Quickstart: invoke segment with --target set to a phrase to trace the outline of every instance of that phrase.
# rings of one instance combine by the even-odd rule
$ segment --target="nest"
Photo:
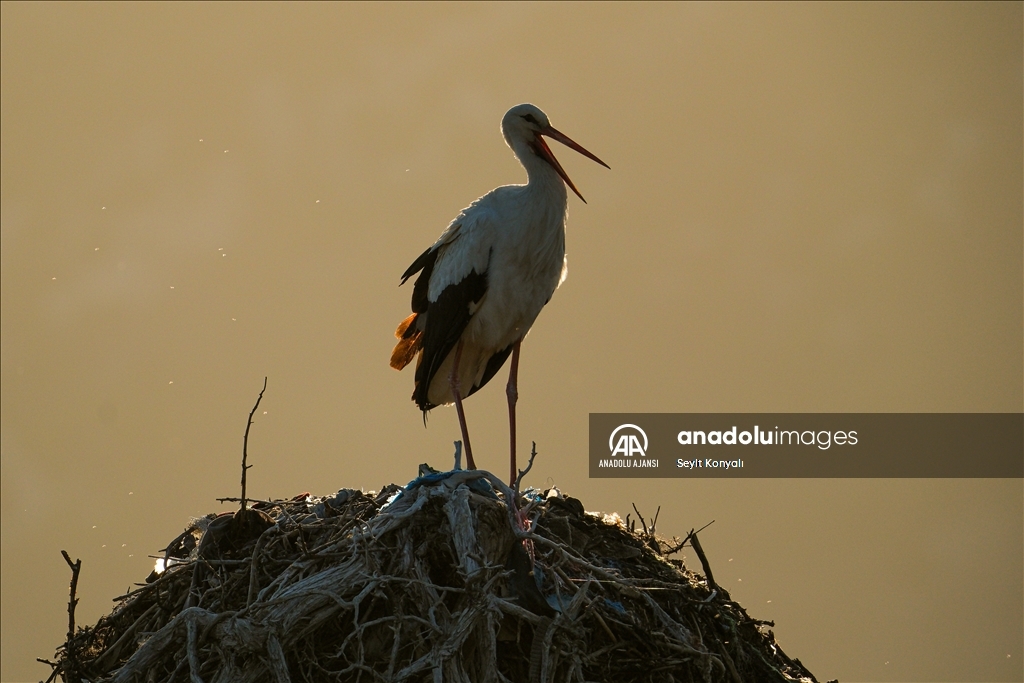
[[[679,681],[695,682],[814,681],[814,676],[777,646],[768,622],[752,619],[723,589],[670,556],[688,541],[699,551],[694,533],[683,542],[660,539],[641,518],[641,531],[617,517],[585,512],[582,503],[556,490],[514,492],[488,472],[458,471],[421,477],[405,488],[390,484],[377,494],[345,489],[323,499],[304,495],[288,500],[261,501],[235,512],[196,520],[167,547],[156,571],[138,589],[116,599],[115,609],[92,627],[73,629],[66,643],[58,649],[51,676],[70,681],[222,682],[377,681],[486,682]]]

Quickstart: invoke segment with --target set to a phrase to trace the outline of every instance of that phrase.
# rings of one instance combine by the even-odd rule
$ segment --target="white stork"
[[[473,202],[452,221],[436,242],[416,259],[402,276],[402,284],[419,271],[412,294],[412,313],[395,330],[399,340],[392,353],[390,365],[400,371],[417,356],[413,400],[424,413],[441,404],[456,404],[469,468],[475,469],[462,400],[483,387],[499,370],[511,353],[512,359],[507,389],[510,426],[511,481],[516,479],[516,427],[517,375],[520,345],[545,304],[566,277],[565,244],[566,184],[585,202],[541,136],[551,137],[608,168],[603,161],[552,127],[546,114],[533,104],[520,104],[510,109],[501,120],[503,138],[527,172],[528,184],[500,186]]]

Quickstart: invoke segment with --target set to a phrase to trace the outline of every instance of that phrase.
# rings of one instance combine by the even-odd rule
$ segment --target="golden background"
[[[266,374],[270,383],[250,436],[250,494],[260,499],[407,482],[421,461],[447,467],[458,430],[454,409],[437,409],[425,430],[411,400],[412,374],[388,369],[393,329],[407,313],[411,285],[398,289],[399,275],[463,207],[495,185],[525,181],[497,128],[505,109],[524,100],[541,106],[559,128],[611,164],[611,172],[558,145],[551,146],[590,204],[570,196],[569,274],[523,346],[519,411],[521,449],[536,440],[540,456],[526,484],[556,485],[594,510],[660,512],[659,531],[670,536],[717,520],[701,537],[717,578],[755,618],[774,619],[780,644],[824,681],[1022,681],[1024,490],[1021,480],[588,480],[587,419],[589,412],[1021,411],[1024,406],[1022,267],[1022,4],[681,5],[2,4],[2,680],[38,680],[66,629],[67,569],[58,550],[83,558],[78,621],[90,624],[153,566],[151,558],[195,516],[227,509],[213,499],[236,495],[244,422]],[[466,406],[478,463],[506,475],[505,371]]]

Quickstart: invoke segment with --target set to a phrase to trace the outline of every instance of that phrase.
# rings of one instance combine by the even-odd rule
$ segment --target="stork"
[[[501,120],[501,133],[528,176],[527,184],[500,186],[474,201],[451,222],[434,244],[421,254],[402,275],[401,284],[419,272],[412,291],[411,314],[400,323],[395,333],[398,340],[391,357],[390,366],[400,371],[416,357],[415,383],[412,399],[424,414],[438,405],[455,403],[469,467],[476,470],[462,401],[488,383],[511,355],[511,366],[506,390],[509,411],[511,483],[516,479],[516,426],[517,378],[521,343],[546,303],[566,277],[565,228],[567,201],[566,184],[586,203],[545,142],[544,136],[558,141],[609,169],[606,163],[551,126],[546,113],[530,103],[513,106]]]

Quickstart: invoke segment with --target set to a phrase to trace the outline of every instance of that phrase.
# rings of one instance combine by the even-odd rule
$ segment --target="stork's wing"
[[[487,273],[478,273],[474,270],[456,284],[449,285],[440,292],[437,301],[428,303],[421,355],[416,369],[413,399],[424,412],[434,407],[428,400],[429,387],[441,365],[455,346],[469,322],[476,307],[487,291]]]
[[[513,350],[514,344],[497,352],[489,358],[483,374],[478,384],[473,385],[465,396],[471,396],[486,385],[495,375],[501,368]]]
[[[392,355],[391,366],[401,370],[418,353],[413,399],[424,412],[434,407],[428,400],[429,387],[441,365],[455,346],[487,291],[487,272],[491,251],[488,239],[494,235],[485,228],[489,213],[474,204],[457,218],[433,246],[418,257],[403,275],[403,283],[414,274],[420,273],[415,283],[412,298],[412,314],[399,327],[396,334],[400,339]]]
[[[400,371],[412,361],[423,346],[423,334],[427,318],[428,302],[427,298],[429,285],[437,259],[442,248],[457,237],[461,229],[461,215],[450,224],[435,243],[418,257],[407,269],[402,276],[400,285],[404,284],[410,277],[422,271],[415,283],[411,302],[412,314],[400,323],[395,333],[399,341],[393,350],[390,362],[391,367]]]

